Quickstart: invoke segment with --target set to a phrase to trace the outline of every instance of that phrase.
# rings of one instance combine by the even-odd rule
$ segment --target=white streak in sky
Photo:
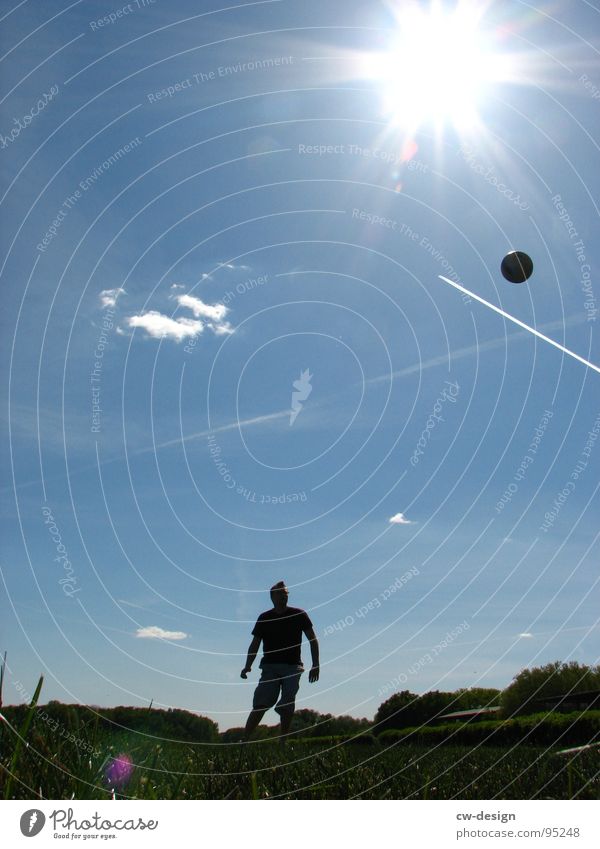
[[[458,284],[441,275],[438,275],[440,279],[483,304],[518,326],[527,330],[538,337],[597,372],[600,373],[600,367],[596,366],[560,344],[546,336],[537,330],[522,322],[504,311],[500,308],[492,304]]]

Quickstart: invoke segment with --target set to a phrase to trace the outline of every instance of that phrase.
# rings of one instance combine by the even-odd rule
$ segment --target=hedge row
[[[289,739],[291,743],[297,742],[302,744],[315,745],[328,748],[334,746],[342,744],[351,746],[355,745],[364,746],[379,746],[379,739],[371,733],[356,735],[334,735],[314,737],[301,737],[291,736]]]
[[[404,740],[429,746],[447,742],[459,745],[485,744],[503,746],[521,742],[531,745],[558,745],[566,747],[583,745],[594,742],[600,742],[600,710],[562,714],[546,712],[507,720],[495,720],[437,726],[401,729],[389,729],[382,732],[377,739],[387,746]]]

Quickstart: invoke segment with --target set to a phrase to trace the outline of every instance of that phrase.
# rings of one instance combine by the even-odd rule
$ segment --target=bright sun
[[[381,82],[385,111],[393,121],[414,130],[422,124],[432,122],[438,125],[451,123],[458,129],[466,129],[476,123],[478,104],[488,84],[505,78],[504,60],[492,50],[479,29],[482,5],[462,2],[451,12],[446,12],[436,3],[424,12],[422,7],[404,4],[397,14],[398,28],[388,52],[364,57],[363,76]]]

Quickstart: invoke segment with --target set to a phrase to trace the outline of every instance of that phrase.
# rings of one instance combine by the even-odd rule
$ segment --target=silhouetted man
[[[264,654],[260,664],[262,675],[254,693],[253,706],[245,727],[245,741],[249,738],[260,722],[265,712],[276,704],[275,711],[279,714],[281,723],[281,743],[289,731],[295,708],[295,699],[299,686],[300,677],[304,669],[301,659],[302,633],[306,635],[310,643],[312,667],[309,673],[309,681],[314,684],[319,678],[319,646],[310,618],[304,610],[287,606],[289,592],[284,582],[280,581],[271,588],[270,592],[273,608],[260,614],[252,632],[253,638],[248,650],[246,664],[240,675],[246,680],[262,641]]]

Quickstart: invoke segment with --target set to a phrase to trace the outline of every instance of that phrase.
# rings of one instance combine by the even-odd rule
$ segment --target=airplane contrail
[[[588,367],[600,373],[600,367],[591,363],[572,351],[546,336],[537,330],[517,319],[498,307],[490,303],[474,293],[453,281],[441,275],[438,275],[440,279],[483,304],[520,327],[525,329],[570,356],[579,361]]]

